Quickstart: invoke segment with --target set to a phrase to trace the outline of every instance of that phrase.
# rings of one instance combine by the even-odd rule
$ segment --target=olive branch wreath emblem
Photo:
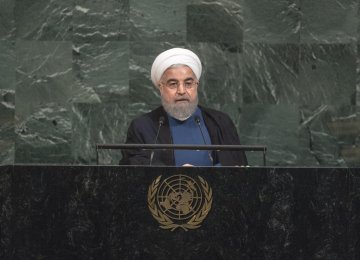
[[[172,219],[158,209],[156,201],[156,195],[160,184],[160,180],[162,176],[160,175],[155,179],[149,187],[147,199],[148,203],[148,207],[153,217],[157,220],[160,225],[160,228],[164,229],[168,229],[172,231],[178,228],[181,228],[187,231],[190,229],[196,229],[200,227],[202,222],[206,217],[211,209],[212,203],[212,189],[208,184],[202,177],[198,176],[200,183],[202,189],[204,194],[204,202],[201,208],[185,223],[174,223]]]

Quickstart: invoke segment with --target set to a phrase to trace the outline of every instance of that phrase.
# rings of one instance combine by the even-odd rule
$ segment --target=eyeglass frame
[[[159,83],[162,84],[166,87],[171,90],[177,90],[182,84],[186,90],[190,90],[194,88],[196,84],[197,86],[199,85],[199,81],[193,79],[192,78],[191,83],[186,81],[186,80],[181,83],[180,81],[174,80],[170,80],[167,82],[163,82]]]

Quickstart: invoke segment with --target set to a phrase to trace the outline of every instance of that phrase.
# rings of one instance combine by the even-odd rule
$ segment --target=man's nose
[[[182,94],[186,93],[186,89],[184,85],[184,83],[179,83],[178,87],[177,88],[177,92],[178,94]]]

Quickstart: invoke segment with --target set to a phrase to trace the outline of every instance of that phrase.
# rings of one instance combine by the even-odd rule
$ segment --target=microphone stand
[[[158,137],[160,132],[160,130],[162,126],[163,124],[164,126],[164,120],[165,120],[163,116],[162,115],[159,119],[159,124],[157,132],[155,139],[154,144],[157,144]],[[154,150],[152,150],[150,157],[150,162],[149,164],[151,167],[152,163],[152,162],[154,154]]]
[[[207,144],[202,130],[200,122],[200,118],[199,116],[195,116],[195,118],[194,119],[200,130],[203,141],[205,145]],[[214,163],[214,161],[212,156],[208,150],[208,155],[210,160],[212,163],[213,165]]]

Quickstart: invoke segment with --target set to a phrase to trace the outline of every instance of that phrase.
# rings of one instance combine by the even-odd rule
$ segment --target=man
[[[126,143],[137,144],[185,144],[202,145],[207,144],[220,145],[241,144],[235,127],[229,116],[222,112],[207,108],[198,105],[198,90],[202,67],[200,60],[196,54],[189,50],[180,48],[174,48],[166,51],[157,56],[151,68],[151,80],[160,93],[162,106],[132,121],[128,130]],[[153,150],[130,149],[122,151],[123,157],[119,164],[132,165],[208,166],[218,165],[231,166],[238,166],[247,165],[246,155],[241,151],[221,151],[217,152],[188,150]]]

